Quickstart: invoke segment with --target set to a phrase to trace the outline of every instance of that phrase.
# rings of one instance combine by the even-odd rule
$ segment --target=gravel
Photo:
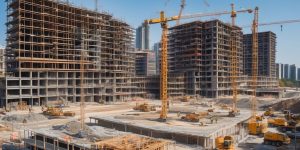
[[[1,121],[13,122],[22,123],[27,122],[25,123],[30,122],[34,122],[41,121],[49,119],[42,114],[30,113],[32,114],[17,114],[9,115],[2,117]]]

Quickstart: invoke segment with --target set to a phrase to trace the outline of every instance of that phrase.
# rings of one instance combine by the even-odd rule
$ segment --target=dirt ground
[[[9,141],[12,132],[18,132],[22,138],[23,129],[36,129],[54,126],[59,125],[63,125],[71,121],[78,121],[80,117],[80,107],[79,103],[74,103],[62,109],[65,111],[75,111],[75,116],[73,117],[46,118],[41,118],[42,111],[41,107],[33,107],[33,116],[28,116],[29,111],[16,111],[7,113],[6,115],[0,114],[0,143],[3,141]],[[86,103],[85,113],[86,122],[90,122],[89,117],[99,115],[103,116],[120,115],[132,110],[136,103],[143,103],[143,101],[136,102],[132,102],[120,103],[108,105],[103,105],[96,103]],[[231,101],[230,97],[223,97],[225,98],[213,99],[205,99],[195,100],[188,102],[184,102],[172,101],[170,112],[196,112],[199,108],[204,107],[205,109],[212,108],[225,104],[231,107]],[[249,136],[249,137],[244,143],[240,143],[237,148],[238,150],[251,149],[261,149],[272,150],[277,148],[265,145],[262,144],[263,139],[260,137],[253,137]],[[258,99],[259,106],[270,105],[276,103],[280,106],[279,99],[266,97],[262,97]],[[238,104],[239,108],[244,109],[248,109],[251,102],[247,96],[239,96],[239,100]],[[202,149],[196,146],[188,145],[176,144],[176,150],[197,150]],[[150,103],[159,107],[161,102],[159,101],[151,101]],[[26,123],[22,123],[20,116],[27,117],[28,119]],[[295,105],[295,109],[300,110],[300,105]],[[297,98],[294,93],[291,98]],[[7,118],[9,116],[13,116],[15,117]],[[289,97],[284,100],[290,99]],[[288,148],[291,148],[290,144]]]

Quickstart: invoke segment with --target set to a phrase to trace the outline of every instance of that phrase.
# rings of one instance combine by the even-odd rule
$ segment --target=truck
[[[271,126],[279,127],[282,126],[287,126],[287,124],[288,124],[286,119],[284,118],[268,118],[268,124]]]
[[[286,135],[282,133],[270,132],[266,132],[264,135],[264,144],[269,145],[278,146],[278,147],[284,144],[290,144],[291,139]]]
[[[234,138],[231,136],[219,136],[221,137],[217,137],[215,140],[215,142],[216,150],[233,150],[235,149],[234,144]]]

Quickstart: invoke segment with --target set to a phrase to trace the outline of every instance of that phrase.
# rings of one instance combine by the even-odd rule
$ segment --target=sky
[[[250,8],[254,9],[257,5],[259,8],[259,22],[264,23],[276,21],[295,19],[300,19],[300,0],[186,0],[186,6],[182,14],[204,13],[215,12],[230,10],[230,4],[234,3],[237,10],[245,8]],[[108,12],[117,18],[121,19],[129,24],[134,28],[138,27],[146,19],[155,18],[159,17],[159,12],[163,10],[165,11],[167,16],[173,16],[178,14],[180,7],[180,0],[98,0],[98,10]],[[281,31],[281,25],[276,25],[261,27],[259,27],[259,31],[273,31],[277,36],[277,45],[276,62],[281,63],[295,64],[300,68],[300,42],[299,38],[300,30],[300,21],[299,23],[287,24],[283,24]],[[5,45],[6,32],[6,28],[5,24],[6,20],[6,5],[5,0],[0,0],[0,45]],[[150,30],[150,44],[152,45],[160,40],[161,34],[161,30],[160,25],[151,25]],[[253,14],[237,14],[237,25],[241,26],[250,25],[253,19]],[[68,0],[76,5],[92,9],[96,9],[95,0]],[[204,20],[219,19],[225,22],[231,22],[230,15],[223,16],[218,16],[207,18],[197,18],[191,20]],[[244,28],[243,33],[251,33],[250,28]],[[181,23],[192,21],[190,20],[181,20]],[[171,22],[168,26],[174,26],[175,22]]]

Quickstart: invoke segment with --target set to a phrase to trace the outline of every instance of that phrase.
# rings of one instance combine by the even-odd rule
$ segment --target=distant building
[[[5,73],[5,47],[0,45],[0,76],[3,76]]]
[[[289,69],[290,71],[290,67],[289,64],[284,64],[284,79],[289,79],[290,75],[288,74],[290,74]]]
[[[140,50],[148,50],[150,49],[149,44],[149,27],[150,29],[149,25],[146,25],[146,26],[142,24],[142,25],[137,28],[136,31],[136,48]]]
[[[279,79],[283,79],[284,77],[284,64],[280,64],[280,69],[281,67],[280,72],[280,76],[281,78]]]
[[[146,51],[139,51],[135,53],[135,65],[136,75],[139,76],[144,76],[155,75],[156,73],[156,60],[154,51],[144,50]]]
[[[276,66],[275,62],[276,54],[276,34],[270,31],[266,31],[268,32],[259,32],[258,35],[258,64],[257,62],[258,68],[258,76],[276,77]],[[251,76],[252,74],[252,34],[246,34],[243,36],[244,52],[244,73],[247,75]]]
[[[300,81],[300,68],[297,68],[297,80]]]
[[[154,44],[153,49],[155,53],[156,61],[156,74],[159,74],[160,70],[160,56],[161,46],[161,42],[158,42]]]
[[[277,63],[276,64],[276,77],[277,79],[281,79],[281,75],[280,77],[281,73],[281,64]]]
[[[289,79],[294,80],[296,80],[297,76],[297,68],[295,64],[291,65],[290,66],[290,75]]]

